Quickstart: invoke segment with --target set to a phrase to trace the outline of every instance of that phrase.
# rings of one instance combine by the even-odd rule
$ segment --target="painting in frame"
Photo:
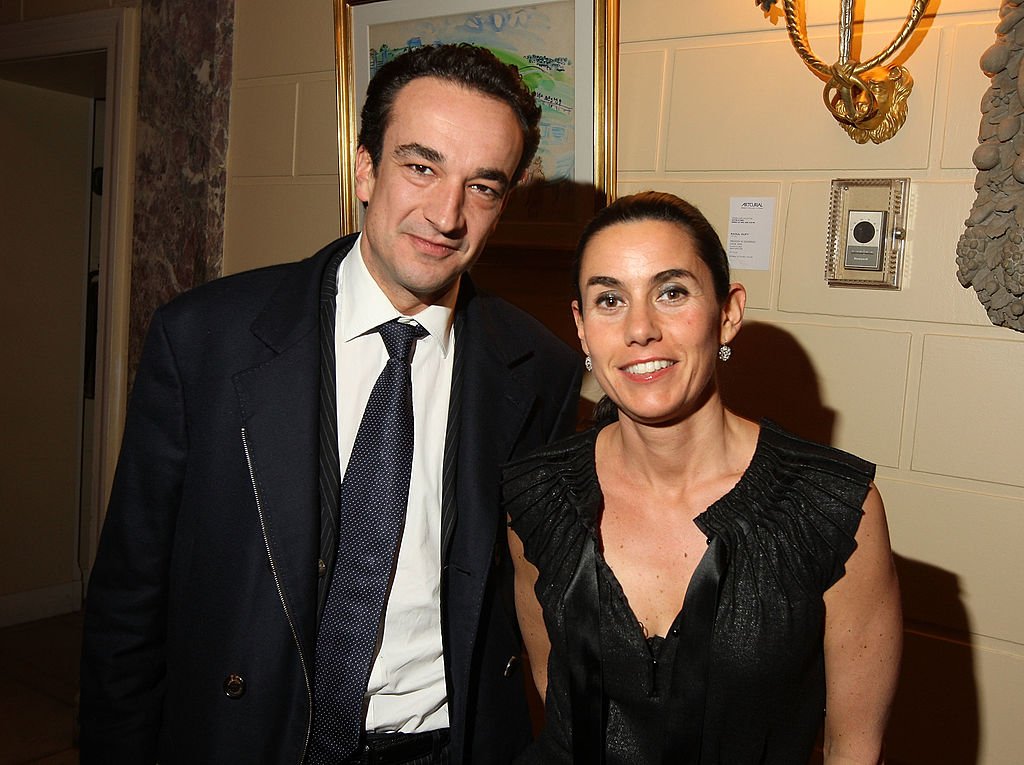
[[[550,249],[571,249],[582,226],[614,193],[615,72],[617,43],[617,0],[537,0],[517,6],[502,0],[435,0],[426,12],[422,0],[334,0],[338,86],[341,219],[343,234],[359,230],[362,210],[355,193],[354,165],[360,112],[370,77],[387,61],[416,46],[441,43],[470,42],[488,47],[502,60],[515,65],[535,93],[542,110],[540,148],[524,183],[517,189],[491,241],[499,246],[529,245]]]

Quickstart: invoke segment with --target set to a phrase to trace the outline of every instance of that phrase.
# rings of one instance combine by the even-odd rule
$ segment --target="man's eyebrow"
[[[507,174],[502,170],[494,168],[479,168],[473,175],[474,178],[491,181],[501,185],[503,191],[510,186],[510,180]]]
[[[417,157],[436,164],[443,164],[446,160],[445,156],[435,149],[418,143],[410,143],[397,146],[392,153],[397,158]]]
[[[437,150],[416,142],[397,146],[393,152],[393,156],[398,159],[418,158],[442,167],[446,161],[446,156]],[[501,169],[484,167],[476,169],[471,176],[476,179],[490,181],[500,185],[502,194],[511,186],[510,177]]]

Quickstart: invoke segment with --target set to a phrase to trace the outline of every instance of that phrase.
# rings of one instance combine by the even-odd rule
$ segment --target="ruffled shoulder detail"
[[[755,547],[760,564],[771,569],[760,572],[774,579],[797,584],[809,596],[818,596],[845,574],[845,563],[856,547],[855,537],[863,511],[862,506],[874,476],[875,466],[851,454],[802,439],[765,420],[749,467],[735,487],[698,517],[697,524],[706,535],[722,537],[731,550]]]
[[[601,503],[601,495],[595,469],[594,454],[597,430],[588,430],[546,447],[526,457],[510,463],[503,470],[502,500],[512,528],[522,541],[526,558],[537,567],[540,573],[536,589],[541,605],[547,607],[556,605],[577,564],[587,535],[593,534]]]

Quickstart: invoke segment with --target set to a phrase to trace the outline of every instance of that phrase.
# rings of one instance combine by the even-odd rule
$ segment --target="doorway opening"
[[[124,8],[0,26],[0,151],[4,172],[0,181],[0,209],[5,220],[0,229],[0,255],[4,345],[14,368],[0,392],[0,427],[5,433],[0,459],[5,474],[0,493],[0,627],[78,610],[95,552],[123,425],[126,390],[126,357],[130,287],[131,210],[138,51],[138,9]]]

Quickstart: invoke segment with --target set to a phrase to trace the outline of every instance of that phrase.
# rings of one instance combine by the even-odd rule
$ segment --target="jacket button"
[[[327,568],[325,561],[322,559],[318,559],[317,565],[318,577],[322,577],[326,574]]]
[[[513,654],[509,659],[502,675],[507,678],[512,676],[518,667],[519,663],[519,658]]]
[[[235,699],[242,697],[245,692],[245,681],[240,675],[232,673],[226,677],[223,683],[223,689],[226,696]]]

